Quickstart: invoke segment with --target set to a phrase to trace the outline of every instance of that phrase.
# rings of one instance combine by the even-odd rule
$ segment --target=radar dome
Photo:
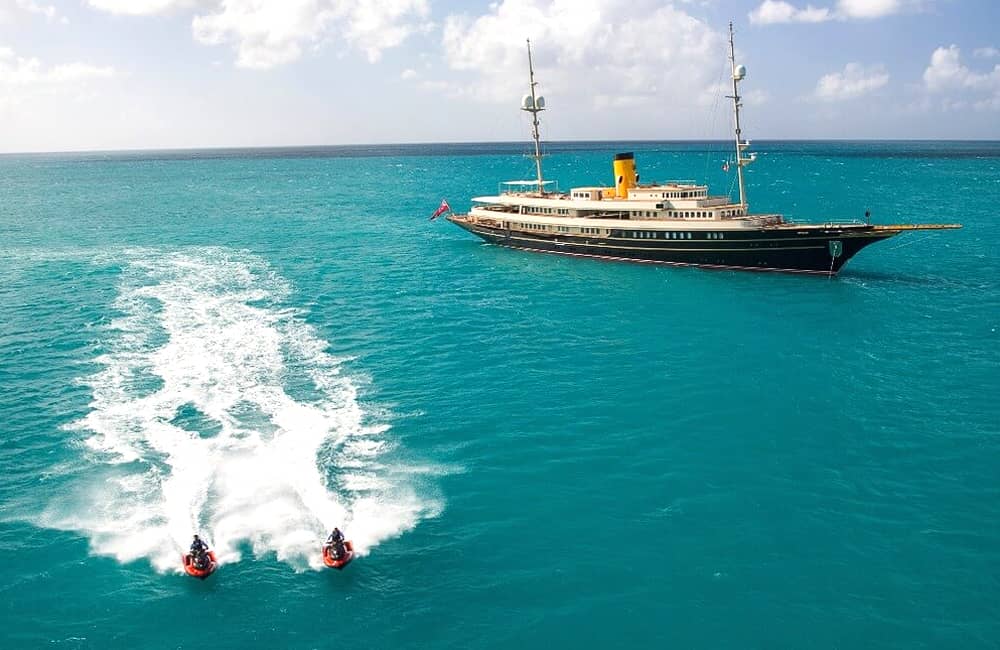
[[[745,78],[746,74],[746,67],[743,65],[739,65],[735,67],[734,75],[734,79],[739,81]]]
[[[540,109],[545,107],[545,99],[543,96],[539,96],[536,100],[536,107]]]
[[[532,99],[530,95],[524,95],[522,98],[521,107],[522,109],[529,110],[532,108]]]

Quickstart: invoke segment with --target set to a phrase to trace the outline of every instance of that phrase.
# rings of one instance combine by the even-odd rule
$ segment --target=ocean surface
[[[999,648],[1000,626],[1000,142],[760,142],[747,180],[751,207],[803,220],[860,219],[869,208],[875,223],[961,222],[961,231],[910,233],[863,250],[836,279],[633,265],[527,253],[488,246],[445,221],[427,220],[443,197],[459,212],[506,180],[532,177],[523,143],[0,156],[0,648],[567,648],[571,647],[780,648]],[[725,142],[549,144],[546,171],[562,188],[612,182],[611,154],[634,150],[642,180],[694,179],[723,194],[733,189]],[[196,531],[214,546],[223,565],[204,583],[181,574],[179,557]],[[322,568],[318,547],[335,524],[353,539],[361,555],[341,573]]]

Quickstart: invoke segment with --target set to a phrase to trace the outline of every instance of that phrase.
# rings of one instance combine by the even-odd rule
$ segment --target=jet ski
[[[188,575],[201,579],[205,579],[217,569],[218,565],[216,557],[213,551],[205,551],[198,554],[190,552],[183,556],[183,563],[185,571]]]
[[[341,569],[353,560],[354,554],[353,546],[351,541],[344,541],[338,553],[337,545],[324,545],[322,550],[323,562],[328,567],[337,569]]]

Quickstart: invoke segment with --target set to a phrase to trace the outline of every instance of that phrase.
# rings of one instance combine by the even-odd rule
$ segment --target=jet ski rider
[[[190,549],[190,553],[195,563],[200,568],[208,564],[208,558],[207,554],[209,549],[208,545],[196,534],[194,534]]]
[[[339,558],[343,555],[345,550],[344,547],[345,538],[343,534],[339,529],[335,527],[328,537],[325,546],[330,550],[331,554],[335,559]]]

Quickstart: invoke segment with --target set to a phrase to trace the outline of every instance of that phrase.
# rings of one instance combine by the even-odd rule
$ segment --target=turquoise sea
[[[761,142],[747,181],[752,208],[806,220],[860,218],[869,207],[875,223],[961,222],[960,231],[912,233],[864,249],[836,279],[632,265],[535,254],[487,246],[447,222],[427,220],[444,196],[460,212],[503,180],[532,176],[522,143],[1,156],[0,177],[0,643],[3,648],[547,648],[592,647],[761,648],[998,648],[1000,632],[1000,142]],[[552,143],[545,169],[564,188],[610,182],[612,153],[633,150],[643,180],[696,179],[722,194],[732,188],[725,143]],[[180,574],[180,554],[196,531],[213,543],[223,566],[204,583]],[[318,545],[334,524],[343,527],[362,554],[342,573],[321,568]]]

